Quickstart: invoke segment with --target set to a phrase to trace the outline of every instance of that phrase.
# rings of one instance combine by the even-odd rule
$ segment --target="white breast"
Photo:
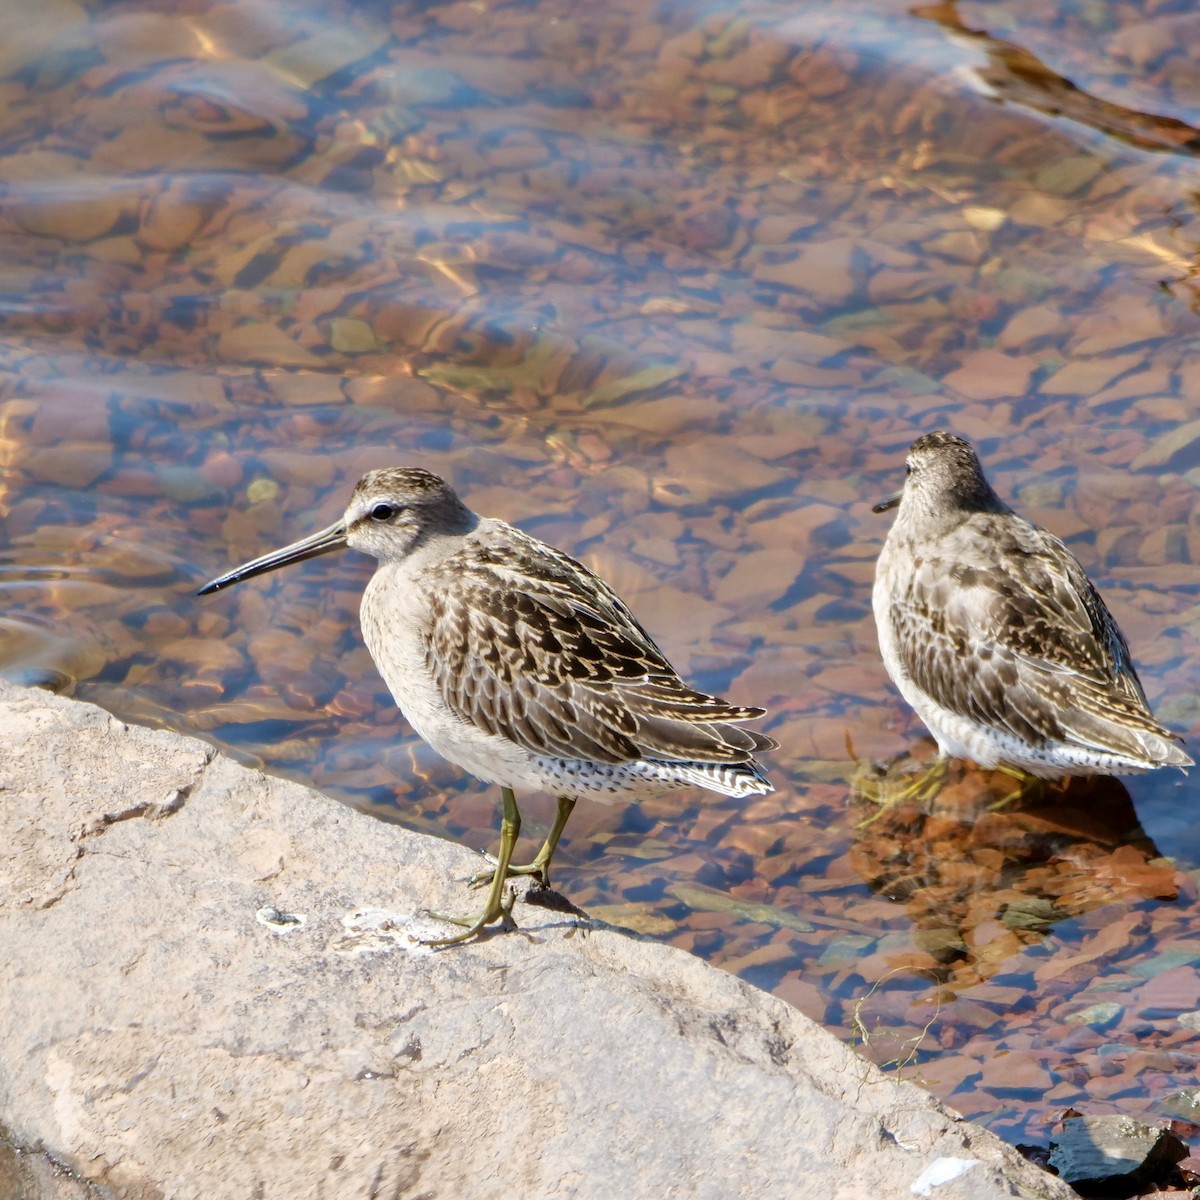
[[[360,608],[360,621],[365,643],[394,700],[415,732],[440,755],[483,781],[514,787],[532,786],[530,756],[506,739],[489,734],[455,714],[445,703],[427,663],[424,627],[428,611],[403,564],[381,564],[365,589]]]

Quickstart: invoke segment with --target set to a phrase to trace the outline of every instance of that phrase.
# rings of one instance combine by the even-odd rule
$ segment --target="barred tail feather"
[[[663,762],[659,764],[665,773],[682,782],[734,797],[771,793],[775,790],[760,765],[754,759],[746,762],[732,764]]]

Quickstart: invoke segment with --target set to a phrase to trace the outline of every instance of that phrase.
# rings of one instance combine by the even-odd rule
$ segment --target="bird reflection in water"
[[[907,754],[884,768],[861,763],[851,783],[851,807],[859,814],[850,855],[852,866],[872,891],[904,905],[913,923],[914,951],[903,964],[961,988],[993,976],[1026,947],[1039,943],[1056,924],[1121,900],[1173,901],[1177,895],[1176,870],[1142,829],[1126,786],[1116,777],[1097,776],[1060,781],[1032,781],[1000,769],[984,770],[960,761],[949,761],[944,784],[936,789],[917,786],[913,782],[926,774],[936,749],[928,742],[919,745],[924,761]]]

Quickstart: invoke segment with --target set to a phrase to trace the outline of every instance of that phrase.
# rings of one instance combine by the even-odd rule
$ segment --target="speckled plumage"
[[[911,447],[899,511],[877,564],[873,603],[881,651],[890,677],[935,737],[942,754],[971,759],[984,766],[1011,765],[1040,776],[1133,773],[1164,765],[1187,767],[1193,762],[1151,714],[1120,629],[1078,562],[1059,539],[1018,516],[993,492],[969,443],[949,433],[937,432],[920,437]],[[896,497],[877,508],[894,506]]]
[[[535,874],[545,882],[556,841],[576,799],[591,795],[631,795],[693,785],[736,797],[773,790],[753,754],[776,747],[771,739],[738,726],[764,714],[763,709],[734,705],[685,685],[621,600],[600,578],[577,561],[500,520],[474,515],[441,478],[414,467],[371,471],[358,482],[343,519],[323,531],[229,572],[202,590],[210,592],[262,572],[346,545],[375,556],[380,562],[363,595],[360,616],[365,641],[384,680],[413,729],[441,755],[479,778],[512,789],[548,789],[560,797],[559,819],[533,865],[509,869],[507,859],[520,824],[514,796],[506,794],[499,872]],[[486,913],[469,933],[499,915],[499,892],[495,886]]]
[[[346,516],[347,542],[381,559],[364,596],[360,613],[367,647],[412,726],[445,757],[486,781],[577,794],[655,790],[673,784],[697,784],[732,796],[771,790],[752,753],[774,746],[771,740],[735,725],[762,715],[763,710],[732,705],[686,686],[613,590],[582,564],[506,523],[470,513],[442,481],[437,512],[413,501],[412,480],[436,479],[412,468],[370,472],[356,487]],[[381,501],[413,514],[418,530],[411,539],[369,516]]]

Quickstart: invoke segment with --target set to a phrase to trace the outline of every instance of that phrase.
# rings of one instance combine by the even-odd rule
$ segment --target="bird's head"
[[[968,441],[948,431],[935,431],[918,438],[911,446],[906,462],[905,482],[902,490],[875,505],[873,511],[881,513],[902,505],[905,510],[950,513],[956,511],[1000,511],[1006,508],[987,482],[976,452]]]
[[[278,568],[349,546],[370,554],[383,562],[400,561],[429,538],[441,534],[455,535],[467,532],[478,522],[474,514],[460,501],[451,487],[442,478],[420,468],[392,468],[370,471],[359,480],[343,518],[317,533],[243,564],[206,584],[197,594],[204,595]]]

